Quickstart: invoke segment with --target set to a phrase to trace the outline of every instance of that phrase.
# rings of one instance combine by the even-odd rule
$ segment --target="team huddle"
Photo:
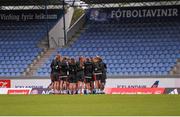
[[[50,86],[54,91],[54,93],[65,94],[99,94],[103,93],[104,88],[106,80],[106,69],[107,69],[106,65],[103,61],[101,57],[97,56],[92,58],[79,57],[79,60],[77,61],[73,58],[63,57],[60,55],[56,55],[55,59],[53,59],[50,68],[51,66],[51,80],[52,82]]]

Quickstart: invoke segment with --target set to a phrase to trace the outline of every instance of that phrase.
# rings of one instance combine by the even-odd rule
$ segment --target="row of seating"
[[[43,22],[19,22],[7,23],[5,22],[0,24],[0,76],[20,76],[33,61],[43,50],[44,49],[41,49],[37,46],[41,39],[45,36],[47,31],[45,27],[44,29],[45,23]],[[52,25],[53,26],[55,22],[52,22],[51,26]]]
[[[0,76],[5,76],[6,77],[13,76],[11,77],[17,76],[21,76],[22,74],[22,72],[21,71],[15,72],[10,73],[9,71],[7,72],[2,71],[1,73],[0,71]]]
[[[2,69],[1,67],[0,72],[0,73],[4,72],[5,73],[22,73],[24,71],[24,67],[22,65],[22,68],[8,68]]]
[[[59,48],[56,53],[58,53],[64,56],[76,57],[81,56],[92,57],[98,55],[102,56],[104,60],[108,67],[107,71],[109,75],[167,75],[176,63],[176,61],[180,56],[180,25],[180,21],[175,19],[162,19],[143,19],[131,20],[131,19],[119,21],[106,21],[104,22],[88,21],[85,27],[85,31],[84,31],[73,45],[67,48]],[[54,53],[45,64],[37,71],[36,75],[45,76],[50,75],[46,73],[50,73],[50,64],[55,55]]]

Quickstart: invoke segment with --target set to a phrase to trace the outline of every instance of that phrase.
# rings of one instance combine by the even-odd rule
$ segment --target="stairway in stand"
[[[46,60],[48,60],[50,56],[51,56],[53,52],[55,52],[56,49],[52,48],[54,49],[51,48],[49,49],[44,49],[46,50],[42,53],[40,53],[42,54],[38,56],[36,60],[34,60],[34,62],[27,68],[25,73],[22,75],[29,76],[35,76],[36,71],[44,64]]]

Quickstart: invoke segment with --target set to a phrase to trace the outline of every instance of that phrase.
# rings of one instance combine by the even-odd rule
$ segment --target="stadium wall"
[[[126,78],[108,78],[106,81],[106,88],[151,88],[156,82],[157,87],[164,88],[180,88],[180,78],[176,77],[134,77],[128,78],[128,77]],[[11,78],[3,77],[5,78],[0,78],[0,87],[4,87],[9,86],[6,88],[47,88],[51,82],[52,81],[48,78],[37,78],[39,77],[33,78]]]
[[[61,18],[57,23],[49,32],[49,40],[50,48],[54,48],[61,47],[67,42],[64,41],[67,41],[63,38],[65,37],[64,35],[64,25],[63,18]],[[73,16],[74,10],[74,9],[75,8],[72,7],[68,8],[66,13],[65,16],[65,21],[66,19],[65,25],[66,29],[65,30],[67,30],[70,26],[71,20]]]

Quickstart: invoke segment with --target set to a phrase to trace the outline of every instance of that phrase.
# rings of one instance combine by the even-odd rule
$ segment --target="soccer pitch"
[[[0,95],[0,114],[1,116],[16,115],[20,116],[21,115],[30,115],[34,116],[41,115],[43,116],[48,115],[62,115],[69,116],[74,115],[81,116],[79,115],[88,116],[92,116],[94,115],[99,116],[104,115],[102,116],[109,115],[123,115],[121,116],[129,115],[127,116],[134,115],[138,115],[138,116],[142,115],[155,116],[160,115],[165,116],[165,115],[169,116],[174,115],[180,115],[180,95]]]

